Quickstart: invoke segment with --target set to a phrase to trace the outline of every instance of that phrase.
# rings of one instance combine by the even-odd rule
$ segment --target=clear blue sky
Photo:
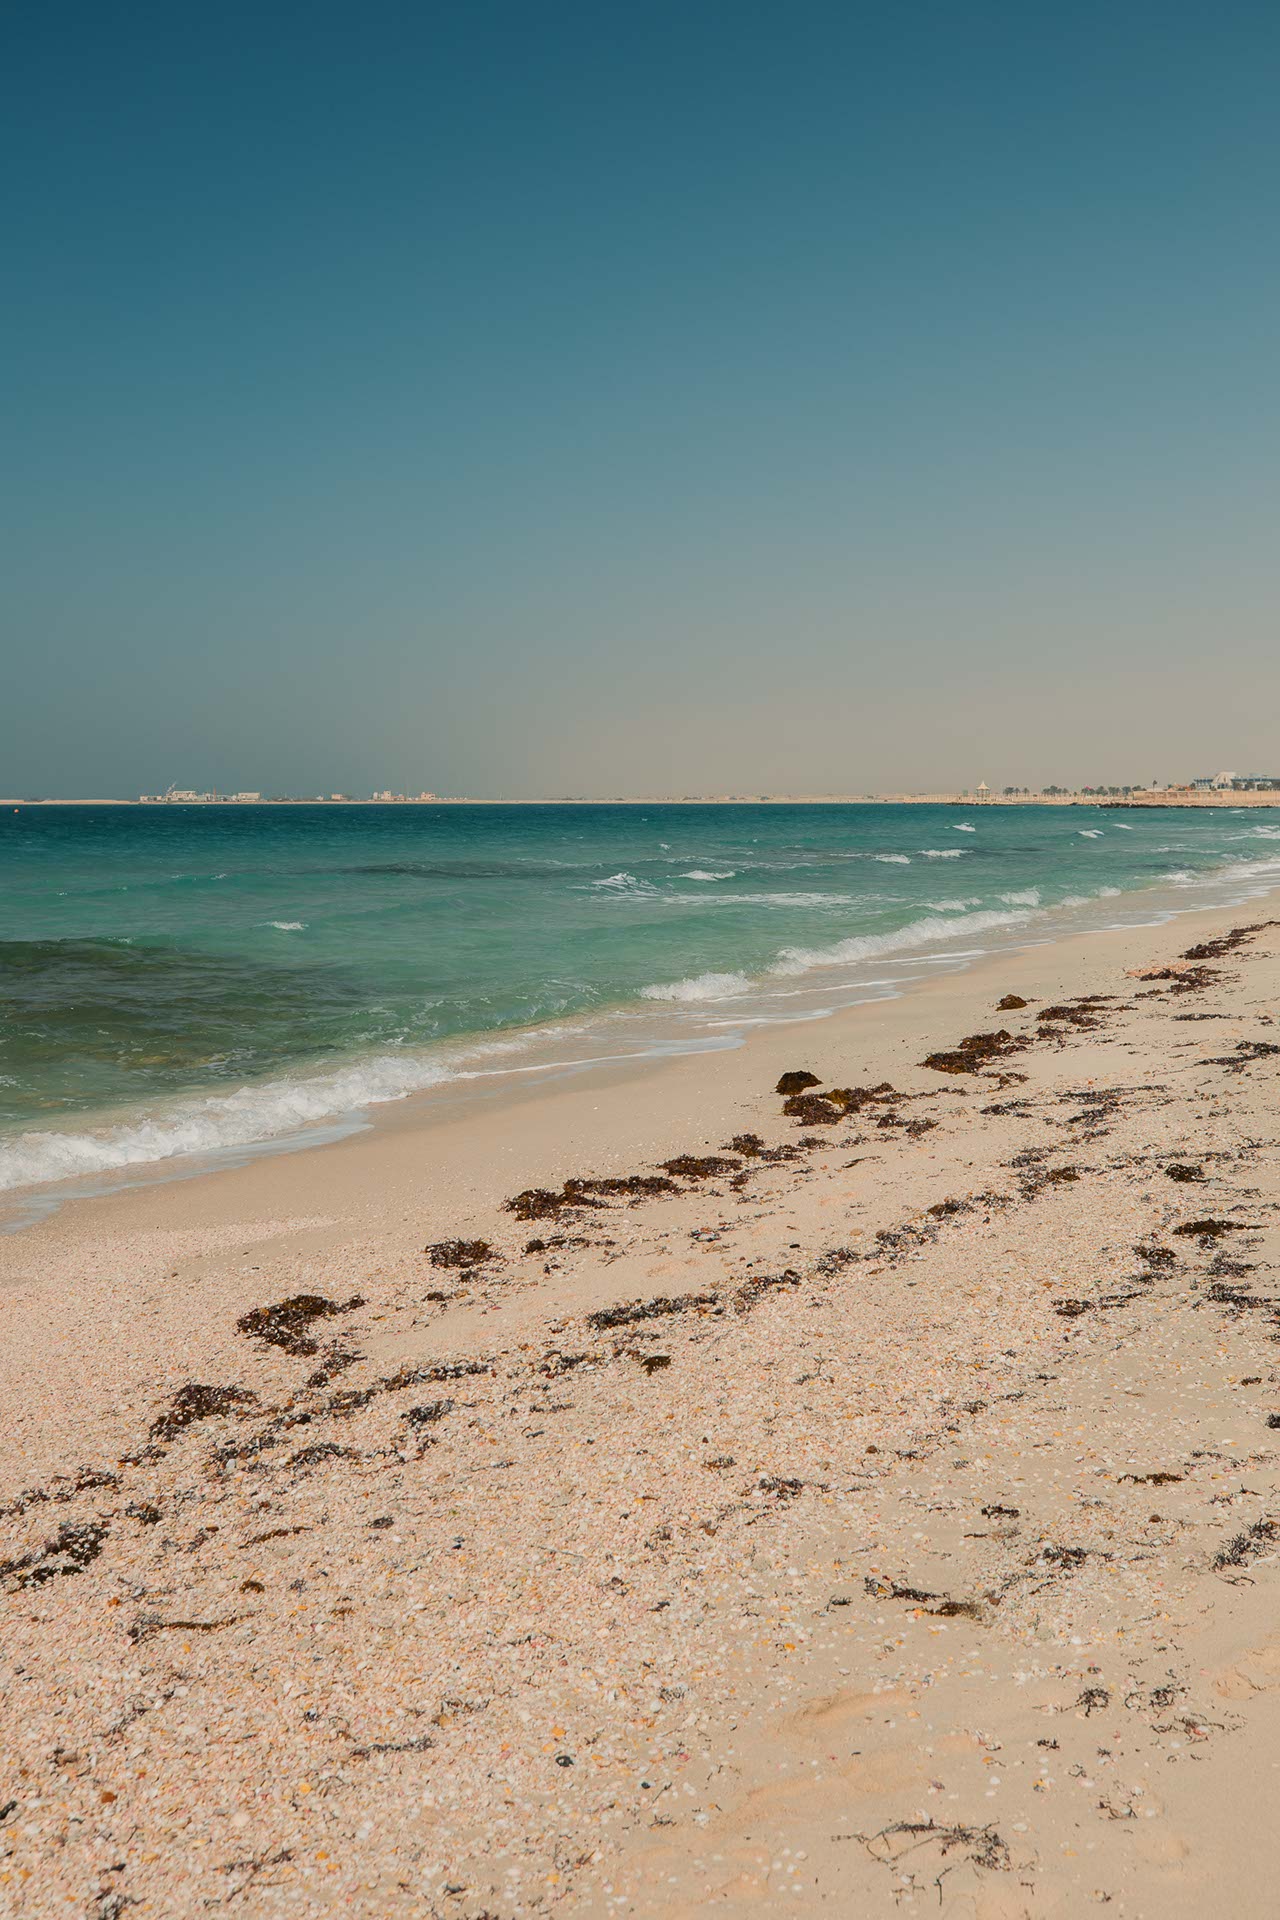
[[[1280,11],[1268,4],[667,4],[118,4],[53,4],[11,11],[3,50],[5,545],[0,594],[13,657],[0,714],[0,792],[130,793],[169,781],[274,787],[412,785],[482,795],[713,789],[827,790],[974,780],[1124,779],[1279,766]]]

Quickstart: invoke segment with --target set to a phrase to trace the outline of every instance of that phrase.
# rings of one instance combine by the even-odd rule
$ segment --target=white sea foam
[[[804,908],[812,906],[838,906],[845,909],[895,896],[872,896],[814,891],[788,892],[760,892],[731,894],[721,893],[696,897],[700,908],[747,905],[774,908]],[[666,903],[677,908],[687,907],[691,896],[669,893],[661,896]]]
[[[1115,830],[1126,831],[1132,831],[1135,829],[1130,825],[1118,822],[1113,822],[1113,826]]]
[[[1238,856],[1231,860],[1228,868],[1229,876],[1233,880],[1241,877],[1274,879],[1280,871],[1280,860],[1249,860]]]
[[[999,897],[1004,904],[1014,906],[1038,907],[1041,902],[1041,894],[1037,889],[1031,888],[1023,890],[1004,892]]]
[[[619,894],[652,894],[657,890],[650,884],[625,871],[590,883],[591,887]]]
[[[879,862],[889,864],[910,864],[910,859],[907,855],[892,853],[873,854],[873,859]]]
[[[1082,829],[1078,831],[1079,837],[1094,838],[1103,837],[1103,831],[1095,829]]]
[[[960,823],[951,825],[950,830],[969,833],[973,833],[977,830],[972,824],[964,823]]]
[[[722,999],[746,992],[751,984],[745,974],[733,972],[709,972],[670,983],[649,985],[641,989],[641,997],[648,1000],[676,1002],[694,1002]]]
[[[699,882],[710,882],[726,880],[735,877],[735,870],[716,871],[695,869],[684,873],[678,877],[688,880]]]
[[[300,921],[293,921],[273,920],[265,924],[275,929],[283,931],[295,931],[304,930],[307,923]]]
[[[378,1057],[308,1078],[280,1078],[243,1086],[234,1092],[186,1098],[134,1120],[80,1132],[28,1131],[0,1148],[0,1191],[43,1182],[89,1177],[128,1166],[151,1164],[177,1156],[204,1155],[262,1143],[373,1104],[400,1098],[456,1077],[454,1072],[437,1062],[407,1054]]]
[[[848,938],[831,947],[818,949],[788,948],[781,952],[770,971],[777,974],[798,974],[813,968],[837,965],[952,940],[958,937],[1025,923],[1027,913],[986,911],[946,919],[929,917],[912,922],[897,931]]]
[[[1073,908],[1086,905],[1100,898],[1119,897],[1123,890],[1115,887],[1102,887],[1089,894],[1072,894],[1064,897],[1058,904],[1061,908]]]
[[[937,900],[929,901],[925,903],[932,911],[945,912],[961,912],[966,911],[971,907],[982,904],[979,896],[964,898]]]
[[[968,849],[949,849],[945,850],[929,849],[920,850],[920,857],[935,859],[956,859],[961,857]]]

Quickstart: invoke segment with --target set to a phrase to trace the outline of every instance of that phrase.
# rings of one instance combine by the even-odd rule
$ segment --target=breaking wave
[[[749,991],[751,983],[745,974],[733,972],[709,972],[670,983],[649,985],[641,989],[641,997],[647,1000],[673,1002],[695,1002],[723,999]]]
[[[851,937],[828,948],[787,948],[780,953],[771,971],[782,974],[798,974],[813,968],[824,967],[886,955],[1003,927],[1024,924],[1029,916],[1024,912],[985,911],[946,919],[925,917],[892,932]]]
[[[593,889],[602,890],[619,895],[651,895],[657,891],[650,883],[639,879],[628,871],[621,871],[613,875],[588,883]]]
[[[718,893],[711,895],[662,894],[663,902],[679,909],[687,909],[692,902],[701,910],[723,907],[742,906],[801,909],[834,906],[849,910],[865,904],[877,896],[869,896],[817,891],[785,892],[760,891],[748,893]]]
[[[27,1131],[0,1148],[0,1191],[38,1183],[90,1177],[134,1165],[146,1165],[181,1156],[205,1156],[271,1141],[381,1102],[394,1100],[459,1076],[438,1062],[407,1055],[375,1058],[309,1078],[283,1078],[241,1087],[238,1091],[183,1099],[149,1116],[81,1132]]]

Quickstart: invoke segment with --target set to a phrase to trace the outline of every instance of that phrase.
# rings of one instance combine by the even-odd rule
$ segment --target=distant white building
[[[262,799],[261,791],[240,791],[230,795],[231,801],[239,803],[259,803]]]

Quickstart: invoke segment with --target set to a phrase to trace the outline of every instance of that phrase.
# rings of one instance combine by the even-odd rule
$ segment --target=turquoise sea
[[[62,807],[24,806],[0,814],[0,1189],[117,1173],[141,1165],[278,1144],[316,1127],[360,1120],[376,1103],[476,1076],[549,1069],[619,1055],[735,1044],[755,1022],[812,1018],[843,1004],[905,990],[913,978],[998,946],[1050,939],[1074,927],[1150,920],[1203,903],[1248,897],[1280,881],[1280,809],[1113,811],[1085,807],[687,805]]]

